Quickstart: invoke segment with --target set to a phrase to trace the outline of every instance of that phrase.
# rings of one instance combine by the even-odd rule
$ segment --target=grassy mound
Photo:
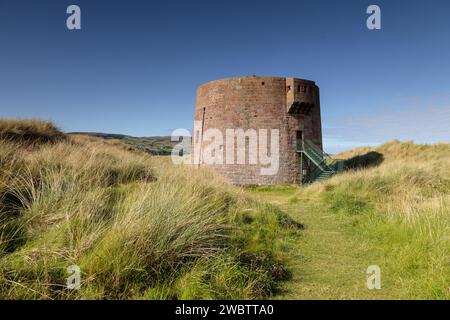
[[[77,136],[65,137],[51,124],[33,121],[9,121],[0,121],[0,156],[0,299],[245,299],[269,297],[276,289],[278,281],[285,279],[290,275],[282,263],[285,259],[282,238],[298,231],[295,223],[275,207],[257,203],[244,195],[241,190],[228,185],[211,172],[173,165],[166,159],[149,156],[121,144],[90,137]],[[81,289],[72,291],[66,287],[69,275],[67,268],[76,264],[81,270]]]
[[[340,158],[364,160],[366,155],[381,154],[383,160],[376,165],[346,172],[321,183],[313,184],[305,188],[300,188],[292,198],[292,202],[313,202],[316,209],[340,215],[351,216],[349,230],[382,253],[377,262],[382,268],[386,284],[392,288],[404,288],[403,298],[446,299],[450,298],[449,288],[450,281],[450,144],[420,145],[409,142],[393,141],[375,148],[361,148],[336,156]],[[355,165],[357,169],[365,165]]]
[[[0,119],[0,140],[18,142],[22,145],[27,144],[35,145],[36,144],[52,142],[57,142],[65,138],[65,135],[55,126],[50,122],[35,120],[23,120],[19,121],[10,119]]]

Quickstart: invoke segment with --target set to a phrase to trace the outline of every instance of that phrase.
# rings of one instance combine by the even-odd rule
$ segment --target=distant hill
[[[97,137],[110,140],[110,139],[119,140],[125,143],[133,146],[138,149],[150,154],[155,155],[170,155],[173,147],[173,146],[179,142],[172,142],[170,136],[164,136],[142,137],[135,137],[126,135],[118,134],[103,133],[91,132],[73,132],[68,134],[77,135],[85,135]]]

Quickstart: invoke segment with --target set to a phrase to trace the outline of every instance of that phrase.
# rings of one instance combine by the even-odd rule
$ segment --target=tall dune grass
[[[31,119],[26,119],[18,121],[14,119],[0,119],[0,140],[18,141],[22,144],[37,144],[45,142],[56,142],[65,138],[65,136],[53,123]]]
[[[380,263],[395,282],[390,285],[404,288],[405,298],[450,299],[450,144],[420,145],[409,142],[393,141],[375,148],[360,148],[337,156],[341,158],[349,158],[374,152],[382,154],[385,160],[378,166],[371,168],[349,171],[322,183],[314,184],[301,190],[296,197],[313,197],[322,208],[336,213],[354,216],[354,230],[365,240],[369,239],[384,252],[384,258]]]
[[[291,232],[292,226],[285,223],[289,218],[276,208],[256,203],[245,196],[240,189],[229,186],[219,177],[208,171],[174,166],[162,159],[152,157],[121,144],[82,136],[66,137],[51,124],[39,122],[2,120],[0,127],[0,298],[7,299],[157,299],[262,298],[270,296],[275,289],[278,281],[284,279],[288,273],[283,266],[283,254],[277,245],[276,235]],[[78,265],[81,271],[81,289],[72,291],[66,287],[67,269],[69,265]]]

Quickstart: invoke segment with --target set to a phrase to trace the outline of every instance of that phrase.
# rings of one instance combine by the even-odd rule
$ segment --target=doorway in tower
[[[303,138],[303,131],[297,129],[296,134],[296,152],[299,158],[299,165],[300,167],[298,181],[303,184],[306,175],[307,175],[309,165],[307,162],[308,158],[307,160],[303,155],[303,145],[304,147]]]
[[[301,152],[303,149],[303,131],[299,130],[297,131],[296,132],[296,142],[297,152]]]
[[[299,164],[300,168],[299,173],[299,177],[298,181],[301,183],[306,183],[308,182],[308,178],[312,169],[312,164],[309,158],[304,155],[304,136],[303,131],[297,129],[296,134],[296,151],[299,156]]]

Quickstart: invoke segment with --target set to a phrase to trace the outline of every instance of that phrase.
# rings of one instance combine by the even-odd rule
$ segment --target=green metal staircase
[[[308,172],[303,178],[303,183],[312,183],[317,181],[321,181],[327,179],[333,175],[337,173],[342,172],[344,168],[344,161],[342,160],[332,158],[331,156],[324,152],[316,145],[312,141],[308,140],[304,140],[302,145],[301,143],[297,143],[297,152],[306,157],[310,160],[312,164],[313,164]]]

